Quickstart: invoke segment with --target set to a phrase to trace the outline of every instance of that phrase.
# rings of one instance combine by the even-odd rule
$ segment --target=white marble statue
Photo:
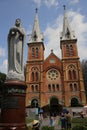
[[[18,20],[17,18],[15,22],[15,26],[14,26],[9,30],[8,39],[8,70],[7,79],[17,80],[21,80],[24,81],[24,72],[23,59],[23,55],[24,51],[23,53],[24,48],[25,38],[25,32],[21,25],[21,21],[18,17]]]

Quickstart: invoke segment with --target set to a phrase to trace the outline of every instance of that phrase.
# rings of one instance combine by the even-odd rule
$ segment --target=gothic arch
[[[33,73],[32,71],[31,76],[32,81],[34,81],[34,71]]]
[[[80,102],[78,98],[79,97],[72,97],[71,99],[70,106],[72,107],[76,107],[80,106]]]
[[[66,69],[66,73],[69,80],[71,80],[75,79],[76,81],[77,77],[77,70],[75,65],[71,64],[69,65],[67,65]]]
[[[35,50],[36,49],[32,48],[32,58],[36,57],[35,56]]]
[[[38,72],[38,67],[37,66],[33,66],[32,68],[31,66],[31,71],[36,71],[37,70]]]
[[[56,96],[52,96],[50,99],[50,113],[51,115],[56,114],[57,116],[58,112],[59,114],[62,109],[62,107],[59,103],[59,101],[57,97]]]
[[[38,47],[36,47],[36,58],[38,58]]]
[[[60,75],[62,73],[60,68],[58,66],[52,65],[54,66],[50,66],[46,68],[45,72],[46,72],[52,69],[59,71]]]
[[[57,105],[59,104],[59,101],[57,97],[56,96],[52,96],[50,99],[50,106]]]
[[[31,101],[31,107],[34,108],[38,107],[39,105],[39,103],[37,99],[35,98],[34,97]]]
[[[70,64],[65,67],[68,69],[76,69],[76,66],[74,64]]]
[[[34,65],[31,69],[31,80],[34,81],[38,81],[39,79],[39,73],[40,73],[38,69],[39,68],[35,66],[34,68]]]
[[[74,55],[73,45],[71,43],[70,45],[66,45],[66,56],[69,56],[67,57],[72,56]]]

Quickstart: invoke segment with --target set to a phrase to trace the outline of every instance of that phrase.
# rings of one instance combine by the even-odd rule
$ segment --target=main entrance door
[[[58,99],[56,97],[52,97],[50,100],[50,115],[54,115],[55,116],[59,114],[62,109],[62,107],[59,103]]]

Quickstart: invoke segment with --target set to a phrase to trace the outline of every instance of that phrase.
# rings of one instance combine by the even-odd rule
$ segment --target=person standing
[[[50,126],[54,126],[54,117],[52,116],[50,116]]]
[[[65,130],[66,128],[66,118],[64,114],[62,114],[60,118],[61,124],[61,129]]]
[[[39,119],[40,125],[42,125],[43,119],[43,114],[41,112],[39,115]]]
[[[71,130],[72,118],[71,113],[70,115],[69,111],[67,111],[66,116],[67,126],[67,130]]]

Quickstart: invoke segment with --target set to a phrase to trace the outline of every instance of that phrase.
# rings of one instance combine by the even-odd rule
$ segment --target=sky
[[[69,21],[72,31],[74,31],[77,39],[78,54],[80,58],[81,62],[84,58],[85,59],[87,60],[87,0],[0,0],[0,72],[5,73],[7,74],[8,58],[8,43],[7,41],[8,33],[11,27],[13,27],[17,18],[20,18],[22,22],[22,26],[25,30],[26,34],[26,39],[24,49],[24,64],[26,64],[28,52],[28,48],[27,44],[29,41],[29,34],[31,34],[33,28],[35,15],[35,9],[38,8],[38,15],[39,19],[40,29],[44,36],[44,43],[45,49],[44,54],[46,59],[48,57],[52,49],[53,49],[54,54],[58,56],[61,60],[60,38],[60,33],[62,32],[63,26],[63,16],[64,12],[63,5],[66,5],[66,10],[69,20]]]

